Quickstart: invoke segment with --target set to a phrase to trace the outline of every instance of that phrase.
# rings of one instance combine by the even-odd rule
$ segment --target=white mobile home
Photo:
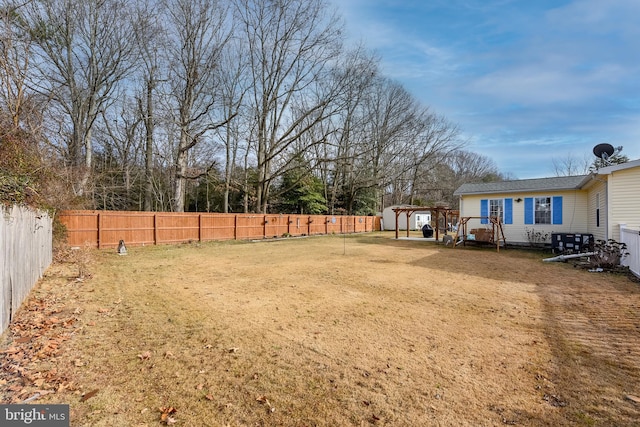
[[[620,226],[640,228],[640,159],[626,163],[605,167],[592,174],[576,176],[518,180],[488,183],[470,183],[461,185],[454,193],[460,200],[460,217],[485,217],[496,216],[501,219],[507,243],[529,243],[529,233],[538,232],[547,235],[554,233],[592,233],[595,240],[620,239]],[[472,226],[484,227],[489,221],[478,218]]]

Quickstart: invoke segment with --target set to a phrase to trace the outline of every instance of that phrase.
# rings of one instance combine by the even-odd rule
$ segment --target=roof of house
[[[496,182],[484,183],[466,183],[461,185],[454,193],[455,196],[474,194],[507,193],[529,191],[556,191],[580,189],[583,185],[591,179],[591,175],[581,175],[577,176],[571,176],[544,178],[517,180]]]
[[[636,160],[630,161],[601,168],[596,172],[602,175],[609,174],[616,171],[627,169],[640,166],[640,159]]]

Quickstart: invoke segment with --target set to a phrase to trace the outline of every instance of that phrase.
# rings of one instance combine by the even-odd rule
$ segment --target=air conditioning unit
[[[553,253],[566,254],[573,254],[589,252],[593,250],[594,242],[593,234],[583,233],[552,233],[552,238],[551,245]]]

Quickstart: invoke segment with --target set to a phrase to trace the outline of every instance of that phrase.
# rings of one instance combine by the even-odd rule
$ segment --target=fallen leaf
[[[98,313],[109,313],[110,311],[110,309],[100,308],[99,310],[98,308]]]
[[[264,404],[268,407],[270,412],[274,412],[275,410],[275,408],[274,408],[266,397],[267,396],[261,395],[256,398],[257,401]]]
[[[151,353],[150,351],[146,351],[138,355],[138,358],[141,360],[147,360],[151,357]]]
[[[100,389],[96,389],[94,390],[89,392],[83,395],[80,400],[81,402],[85,402],[86,401],[97,394],[99,390]]]
[[[211,401],[215,400],[214,399],[213,395],[209,394],[208,393],[205,397],[207,400]]]
[[[626,399],[634,402],[640,404],[640,397],[635,396],[631,395],[625,395],[625,397]]]
[[[171,406],[169,407],[160,407],[159,410],[161,413],[160,421],[168,425],[173,424],[177,421],[173,418],[169,416],[177,412],[176,408],[175,408]]]
[[[231,348],[229,348],[228,351],[230,353],[237,353],[239,350],[239,348],[233,347]]]
[[[24,336],[26,337],[22,337],[15,340],[16,343],[25,343],[31,341],[31,337],[29,336]]]

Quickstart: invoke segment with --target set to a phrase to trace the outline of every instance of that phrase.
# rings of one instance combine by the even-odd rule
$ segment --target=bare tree
[[[354,211],[354,202],[366,194],[371,201],[370,212],[383,207],[383,195],[387,193],[396,194],[398,200],[407,195],[410,199],[414,199],[414,188],[421,174],[422,166],[435,158],[441,157],[462,145],[458,137],[458,128],[445,119],[432,113],[420,103],[398,83],[383,77],[378,77],[373,79],[361,103],[360,116],[361,125],[359,132],[353,132],[358,128],[350,127],[349,156],[352,160],[345,170],[342,194],[344,207],[349,213]]]
[[[334,214],[341,204],[339,200],[344,193],[350,172],[359,153],[357,145],[364,133],[364,128],[367,118],[363,112],[363,101],[379,72],[378,67],[379,59],[367,51],[361,45],[343,54],[333,73],[334,78],[342,82],[341,87],[335,98],[335,102],[340,105],[332,119],[321,124],[323,138],[320,144],[316,145],[313,152],[319,177],[324,184],[324,196],[328,204],[328,212]]]
[[[270,189],[277,176],[274,172],[276,162],[281,161],[286,150],[312,128],[330,115],[330,98],[319,96],[321,89],[319,85],[327,79],[331,66],[341,49],[341,38],[337,19],[327,14],[327,4],[322,0],[236,0],[236,14],[240,28],[249,50],[249,68],[253,84],[249,102],[255,122],[254,135],[257,166],[257,210],[267,212]]]
[[[39,70],[39,78],[31,82],[37,90],[46,95],[56,104],[69,120],[70,132],[66,141],[66,153],[69,163],[81,171],[74,190],[79,195],[84,195],[90,178],[93,150],[92,134],[95,122],[102,111],[109,107],[114,89],[134,66],[133,25],[129,5],[126,0],[35,0],[24,6],[23,23],[30,32],[35,46],[36,60],[34,64]]]
[[[439,158],[427,168],[422,168],[421,179],[418,181],[416,195],[427,203],[443,202],[453,208],[458,207],[458,199],[453,197],[454,192],[462,183],[477,182],[491,182],[500,181],[509,178],[500,173],[494,161],[488,157],[477,153],[458,149]]]
[[[582,158],[572,155],[570,152],[565,157],[559,158],[552,158],[552,166],[555,176],[571,176],[587,174],[592,163],[592,158],[586,154]]]
[[[101,113],[101,116],[95,127],[95,141],[96,157],[101,159],[103,163],[102,167],[96,163],[93,170],[98,169],[102,176],[95,176],[96,186],[102,185],[102,193],[108,192],[114,194],[113,198],[118,198],[118,203],[108,207],[112,209],[130,210],[134,208],[140,209],[140,204],[136,202],[137,194],[133,194],[132,190],[138,173],[143,142],[141,129],[143,122],[142,118],[136,113],[137,103],[134,98],[123,93],[118,96],[117,111],[115,107]],[[107,181],[111,182],[107,189],[103,177],[108,177]]]
[[[188,172],[189,154],[194,147],[203,142],[212,131],[228,122],[232,117],[216,117],[217,109],[220,105],[217,100],[219,76],[219,61],[223,50],[231,35],[227,18],[227,12],[218,1],[206,0],[170,0],[164,5],[168,14],[169,36],[169,75],[170,95],[174,102],[175,120],[179,134],[179,139],[175,154],[175,172],[173,198],[173,211],[184,212],[186,181],[201,175]]]
[[[242,102],[251,84],[248,78],[247,69],[247,60],[248,54],[239,39],[231,40],[230,48],[225,51],[221,58],[220,89],[221,98],[226,117],[230,117],[237,113],[237,117],[218,129],[217,133],[224,146],[225,151],[224,172],[223,212],[229,212],[229,200],[239,156],[242,149],[246,154],[249,150],[247,136],[251,134],[250,128],[251,122],[247,109],[243,107]]]
[[[7,3],[0,8],[0,111],[7,119],[2,122],[8,122],[14,130],[18,129],[35,110],[29,101],[29,96],[26,84],[31,67],[30,54],[32,49],[28,33],[21,28],[22,21],[19,10],[22,3],[15,4]]]
[[[156,7],[156,3],[152,0],[146,0],[140,3],[136,11],[138,24],[136,28],[135,38],[141,61],[139,76],[139,85],[137,97],[137,113],[144,126],[144,196],[143,211],[153,211],[155,190],[154,179],[154,149],[156,124],[158,120],[155,106],[159,98],[157,94],[166,74],[166,65],[160,52],[166,47],[166,35],[161,13]]]
[[[409,203],[414,204],[418,196],[417,191],[425,171],[433,167],[464,146],[465,142],[459,138],[459,131],[458,127],[442,116],[425,110],[421,121],[422,129],[418,137],[410,147],[405,154],[410,163],[409,168],[411,172],[410,185],[410,194]]]

